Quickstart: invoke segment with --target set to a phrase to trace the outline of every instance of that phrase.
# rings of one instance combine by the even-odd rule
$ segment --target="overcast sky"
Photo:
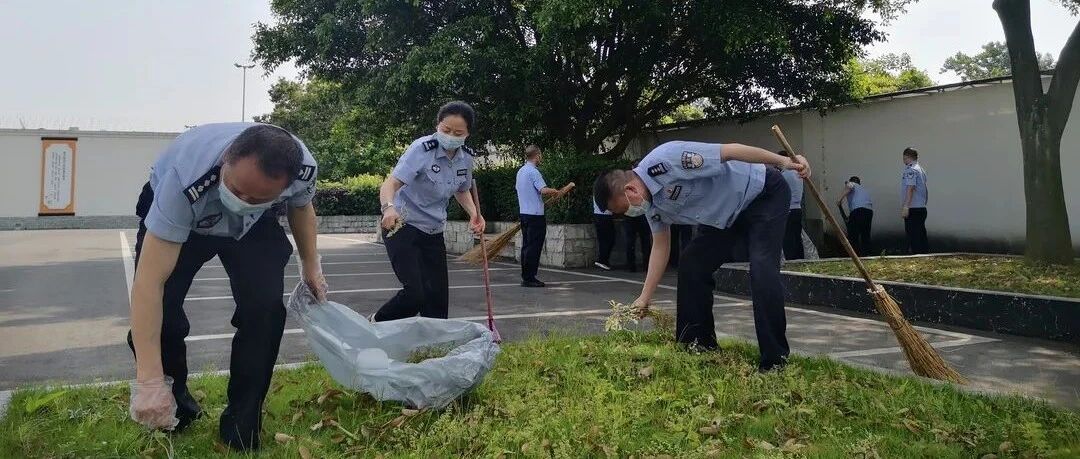
[[[267,0],[234,1],[192,0],[181,1],[131,0],[76,1],[72,0],[0,0],[0,39],[4,52],[0,76],[0,127],[56,128],[74,126],[86,129],[178,131],[191,124],[241,119],[241,71],[232,64],[245,61],[251,50],[252,24],[272,20]],[[872,56],[890,52],[908,52],[916,65],[927,70],[940,83],[959,81],[955,75],[937,73],[945,59],[960,49],[971,54],[987,41],[1004,39],[990,0],[922,0],[887,28],[888,40],[869,49]],[[1058,55],[1077,19],[1052,0],[1032,0],[1034,31],[1037,50]],[[290,66],[265,77],[259,68],[248,72],[246,117],[268,112],[272,107],[266,91],[278,77],[295,78],[297,71]]]

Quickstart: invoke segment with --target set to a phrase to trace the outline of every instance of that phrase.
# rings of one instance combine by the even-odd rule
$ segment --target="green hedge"
[[[629,162],[612,160],[597,156],[585,156],[568,154],[563,152],[545,150],[543,161],[540,167],[541,173],[550,188],[559,188],[570,182],[574,182],[577,188],[558,202],[544,210],[549,224],[576,224],[592,222],[592,183],[602,171],[616,167],[629,167]],[[479,189],[482,213],[488,221],[518,221],[519,211],[515,187],[517,170],[522,166],[520,162],[515,164],[477,170],[474,174]],[[465,212],[452,200],[448,218],[455,220],[466,220]]]
[[[348,178],[341,181],[319,181],[313,201],[317,215],[376,215],[380,214],[379,203],[379,188],[383,180],[382,177],[371,175],[362,175]]]
[[[553,188],[559,188],[570,182],[576,183],[577,187],[560,201],[545,209],[549,224],[588,223],[592,222],[592,184],[601,171],[615,167],[628,167],[628,162],[616,161],[597,156],[581,156],[552,151],[546,152],[540,169],[548,185]],[[318,215],[379,215],[379,187],[384,177],[372,175],[362,175],[339,181],[319,181],[314,203]],[[482,212],[488,221],[517,221],[519,217],[518,205],[515,187],[517,171],[522,163],[479,169],[474,174],[480,194]],[[450,199],[448,214],[450,220],[466,220],[466,215],[454,199]]]

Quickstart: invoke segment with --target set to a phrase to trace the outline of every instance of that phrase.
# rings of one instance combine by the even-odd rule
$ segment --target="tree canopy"
[[[932,86],[936,84],[929,76],[926,71],[914,67],[908,54],[904,53],[899,55],[890,53],[874,59],[861,59],[853,60],[849,65],[849,71],[853,78],[853,95],[860,98],[879,94],[909,90]]]
[[[900,11],[907,0],[665,0],[413,0],[273,0],[274,24],[256,24],[254,56],[268,72],[284,62],[294,62],[308,79],[340,85],[340,92],[352,106],[348,123],[361,144],[390,132],[406,137],[430,131],[437,106],[457,98],[474,104],[480,116],[472,141],[519,145],[529,142],[563,143],[581,152],[620,152],[642,129],[667,117],[698,116],[686,106],[701,108],[706,115],[745,115],[779,104],[824,107],[852,100],[849,64],[867,44],[884,39],[868,12],[887,18]]]
[[[992,41],[982,46],[982,51],[974,55],[970,55],[960,52],[946,59],[941,69],[941,73],[951,71],[959,75],[963,81],[967,81],[1007,76],[1012,74],[1009,52],[1006,42]],[[1050,53],[1036,54],[1039,70],[1048,70],[1054,67],[1054,57]]]

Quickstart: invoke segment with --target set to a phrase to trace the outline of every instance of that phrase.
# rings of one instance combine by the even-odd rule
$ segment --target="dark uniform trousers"
[[[871,238],[871,234],[873,214],[872,210],[864,207],[860,207],[851,211],[847,224],[847,236],[859,256],[868,256],[872,254]]]
[[[546,219],[544,215],[539,215],[519,214],[522,233],[522,244],[520,252],[521,268],[522,281],[531,281],[536,280],[540,262],[540,257],[546,236]]]
[[[910,208],[908,217],[905,220],[905,231],[909,245],[911,254],[924,254],[929,253],[929,248],[928,237],[925,225],[927,217],[927,208]]]
[[[615,243],[615,229],[613,216],[606,214],[594,214],[594,224],[597,236],[598,246],[597,261],[602,264],[610,266],[610,256]]]
[[[803,213],[802,209],[790,209],[788,213],[785,229],[783,244],[783,250],[784,258],[788,260],[794,260],[803,259],[805,256],[802,238],[802,227]]]
[[[670,227],[670,249],[669,266],[674,268],[678,267],[681,252],[688,246],[693,237],[694,225],[671,224]],[[651,236],[651,228],[650,230],[650,238]]]
[[[644,269],[647,270],[652,246],[652,238],[651,229],[646,216],[642,215],[637,217],[626,217],[623,222],[626,244],[626,254],[627,268],[631,270],[635,270],[636,262],[636,244],[640,241]]]
[[[174,379],[172,390],[178,405],[177,414],[181,428],[188,426],[202,411],[188,391],[185,337],[189,335],[190,325],[183,308],[185,297],[197,272],[211,257],[218,256],[229,278],[233,298],[236,304],[230,323],[237,329],[233,338],[227,394],[229,403],[220,417],[219,434],[224,443],[236,449],[258,449],[263,401],[269,387],[287,315],[283,304],[284,270],[291,256],[293,248],[275,217],[264,216],[239,240],[227,237],[206,236],[192,233],[182,246],[174,269],[164,285],[161,343],[161,355],[164,373]],[[140,194],[136,210],[138,216],[144,220],[153,201],[153,191],[147,183]],[[147,227],[141,220],[137,236],[135,263],[137,268]],[[134,353],[134,346],[129,331],[128,343]]]
[[[748,252],[755,328],[761,355],[760,369],[765,370],[783,364],[790,352],[786,337],[785,296],[780,274],[781,253],[790,199],[790,190],[780,172],[770,167],[767,172],[763,191],[737,218],[731,227],[724,229],[701,225],[697,236],[684,251],[678,274],[676,338],[678,342],[706,349],[715,349],[717,345],[714,327],[713,305],[715,282],[713,274],[721,265],[736,259],[736,246],[744,246]]]
[[[376,321],[386,321],[412,317],[418,314],[424,317],[444,319],[448,317],[449,289],[445,243],[443,233],[428,234],[411,225],[406,224],[393,235],[388,237],[384,229],[383,239],[394,273],[404,287],[381,307],[374,317]]]

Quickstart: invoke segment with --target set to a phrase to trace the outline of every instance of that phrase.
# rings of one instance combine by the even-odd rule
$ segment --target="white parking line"
[[[132,254],[132,250],[126,235],[122,230],[119,234],[120,238],[121,251],[125,274],[125,278],[129,303],[130,301],[134,271],[134,262]]]
[[[389,260],[384,260],[380,261],[364,261],[342,262],[326,262],[320,264],[324,266],[335,265],[346,265],[369,264],[389,264]],[[219,264],[206,264],[201,267],[204,268],[212,268],[216,269],[223,268],[223,266]],[[289,263],[285,266],[297,266],[297,263]]]
[[[327,292],[329,294],[352,293],[378,292],[385,291],[396,291],[401,289],[400,285],[394,287],[359,289],[339,290]],[[553,282],[548,285],[552,287],[564,284],[579,284],[592,283],[611,282],[608,280],[580,280],[576,281],[569,281]],[[185,301],[202,301],[213,300],[232,299],[231,295],[229,296],[189,297],[185,298]],[[485,285],[464,285],[460,286],[450,286],[449,289],[458,289],[483,288]],[[493,288],[500,287],[509,287],[516,286],[520,287],[520,283],[504,283],[502,284],[492,284],[489,286]],[[286,293],[282,295],[287,298],[292,293]]]
[[[904,352],[900,346],[889,347],[831,353],[827,354],[831,357],[839,359],[844,359],[854,357],[868,356]],[[996,342],[1001,340],[991,338],[975,336],[969,336],[971,337],[934,343],[930,343],[931,347],[938,349],[977,344]]]
[[[357,273],[331,274],[324,274],[324,277],[330,278],[335,277],[373,276],[380,275],[394,275],[395,273],[391,271],[389,272]],[[192,281],[226,281],[230,279],[227,277],[213,277],[209,278],[196,278]],[[483,271],[480,269],[452,269],[447,271],[451,273],[458,272],[476,272]],[[515,271],[519,268],[490,268],[489,271]],[[295,275],[286,275],[285,278],[298,278],[301,276]]]
[[[354,239],[344,237],[336,236],[332,236],[323,234],[319,234],[319,237],[338,240],[345,241],[362,244],[373,245],[377,245],[372,242]]]

